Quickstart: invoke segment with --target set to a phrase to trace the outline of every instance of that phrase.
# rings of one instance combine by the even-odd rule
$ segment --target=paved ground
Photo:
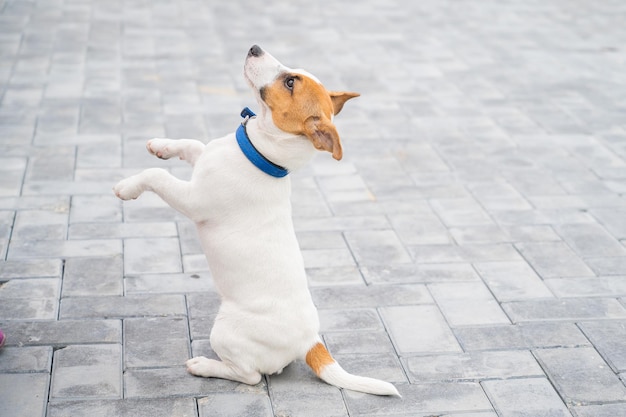
[[[0,413],[3,417],[128,416],[280,416],[626,417],[626,3],[622,0],[427,1],[337,1],[322,7],[311,1],[264,2],[177,0],[0,0],[0,326],[8,335],[8,344],[0,353]],[[328,347],[347,370],[396,382],[404,399],[389,399],[342,391],[318,381],[299,363],[253,387],[187,376],[182,363],[193,354],[211,354],[207,339],[218,302],[192,225],[151,195],[123,205],[110,191],[114,182],[147,166],[165,166],[181,177],[190,173],[182,163],[157,161],[144,151],[144,141],[155,136],[213,138],[236,129],[241,106],[255,104],[241,76],[246,50],[257,42],[288,65],[306,67],[332,88],[359,91],[363,97],[349,102],[337,121],[345,146],[345,158],[340,164],[323,154],[293,177],[295,222]]]

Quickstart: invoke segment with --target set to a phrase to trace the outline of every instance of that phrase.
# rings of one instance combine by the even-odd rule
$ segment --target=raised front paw
[[[119,198],[123,200],[129,200],[138,198],[144,190],[138,177],[137,176],[133,176],[120,181],[113,188],[115,195]]]
[[[175,155],[171,146],[174,141],[170,139],[165,139],[155,138],[147,141],[146,147],[149,153],[156,156],[161,159],[168,159]]]

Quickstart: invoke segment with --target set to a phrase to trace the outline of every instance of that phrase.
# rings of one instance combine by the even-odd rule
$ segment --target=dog
[[[338,161],[343,155],[340,139],[332,119],[349,99],[359,97],[358,93],[328,91],[315,76],[303,70],[288,68],[256,44],[249,49],[244,66],[244,75],[261,109],[258,116],[246,108],[241,114],[246,118],[235,132],[205,144],[191,139],[153,139],[147,142],[147,150],[160,159],[179,157],[193,166],[191,180],[182,181],[161,168],[152,168],[120,181],[114,188],[115,195],[123,200],[137,199],[144,191],[153,191],[172,207],[194,221],[220,298],[221,304],[210,335],[210,344],[220,360],[196,357],[186,361],[187,371],[196,376],[221,378],[252,385],[259,383],[264,375],[278,374],[293,361],[303,358],[318,377],[333,386],[372,394],[400,396],[395,387],[388,382],[349,374],[330,355],[319,334],[319,317],[308,288],[303,259],[296,237],[291,216],[289,172],[304,166],[318,150],[327,151]]]

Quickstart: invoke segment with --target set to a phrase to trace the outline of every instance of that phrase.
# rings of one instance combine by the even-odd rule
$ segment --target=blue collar
[[[279,178],[285,177],[289,172],[288,170],[270,161],[257,150],[251,142],[246,131],[246,124],[249,118],[257,116],[247,106],[241,111],[241,115],[245,119],[238,128],[236,132],[236,139],[241,150],[250,162],[262,171],[267,174],[274,177]]]

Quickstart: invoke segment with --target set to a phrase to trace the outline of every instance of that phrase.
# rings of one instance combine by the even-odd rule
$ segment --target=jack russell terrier
[[[348,374],[332,357],[319,337],[319,317],[308,288],[303,260],[295,234],[291,216],[289,172],[303,166],[317,150],[329,151],[336,160],[343,158],[340,139],[332,120],[347,100],[360,95],[356,93],[327,91],[317,78],[303,70],[289,69],[255,44],[248,52],[244,67],[244,76],[254,92],[260,108],[258,117],[247,108],[241,114],[246,118],[235,132],[205,144],[196,140],[151,139],[147,144],[148,152],[162,159],[178,157],[194,166],[190,181],[180,180],[163,169],[152,168],[120,181],[114,188],[114,193],[122,200],[136,199],[145,191],[153,191],[172,207],[194,221],[217,289],[221,297],[221,305],[210,335],[210,344],[220,360],[196,357],[186,361],[188,371],[197,376],[222,378],[253,385],[259,383],[263,374],[276,374],[293,361],[302,358],[321,379],[334,386],[379,395],[400,395],[392,384],[375,379]]]

